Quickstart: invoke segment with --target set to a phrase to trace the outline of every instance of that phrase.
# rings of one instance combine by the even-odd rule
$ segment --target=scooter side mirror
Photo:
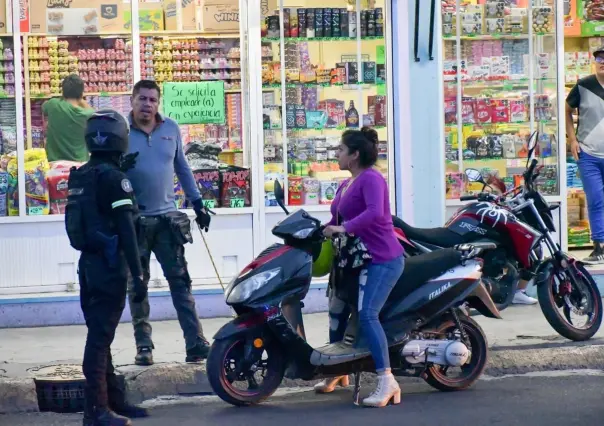
[[[274,192],[275,199],[280,207],[283,209],[286,214],[290,214],[289,213],[285,206],[284,201],[285,198],[283,189],[280,183],[277,179],[275,179],[273,192]]]

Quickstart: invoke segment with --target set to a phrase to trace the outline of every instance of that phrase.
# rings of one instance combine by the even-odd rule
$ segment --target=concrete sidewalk
[[[513,306],[502,312],[503,320],[488,319],[481,316],[474,317],[484,329],[491,348],[490,358],[486,373],[494,375],[542,370],[592,368],[599,369],[604,368],[604,329],[588,342],[575,343],[562,338],[551,328],[537,306]],[[52,365],[66,365],[65,370],[71,365],[77,374],[81,363],[86,334],[86,326],[73,326],[6,329],[0,329],[0,412],[37,411],[38,407],[34,379],[42,374],[40,367]],[[151,367],[132,366],[136,352],[131,324],[125,322],[119,325],[112,348],[114,363],[125,377],[128,396],[133,403],[161,395],[211,392],[205,373],[205,365],[184,364],[185,352],[184,340],[178,322],[174,321],[153,322],[153,336],[156,348],[154,352],[155,365]],[[328,339],[327,314],[305,315],[305,326],[309,343],[314,346],[325,344]],[[202,319],[205,334],[209,339],[229,318]],[[307,384],[285,380],[284,386],[298,386]]]

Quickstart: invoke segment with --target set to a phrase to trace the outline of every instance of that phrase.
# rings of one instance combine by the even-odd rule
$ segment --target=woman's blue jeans
[[[381,263],[371,263],[366,270],[361,273],[359,285],[359,322],[360,330],[366,339],[375,363],[376,371],[380,372],[390,367],[387,339],[379,320],[379,314],[396,283],[404,270],[404,257],[402,256],[390,261]],[[345,303],[334,295],[330,298],[329,305],[330,327],[330,342],[334,343],[343,339],[350,314],[350,309]]]
[[[582,151],[579,154],[579,159],[577,163],[587,201],[588,214],[591,232],[591,238],[593,242],[604,243],[604,158],[600,158],[592,156]]]

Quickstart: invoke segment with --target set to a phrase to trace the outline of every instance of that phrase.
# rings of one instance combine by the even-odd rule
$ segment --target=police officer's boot
[[[105,407],[92,407],[92,408],[84,412],[83,426],[132,426],[132,423],[130,419],[119,415]]]
[[[139,349],[138,347],[138,352],[135,358],[135,364],[141,366],[148,366],[153,365],[154,361],[153,362],[152,348],[148,347],[140,347]]]
[[[209,351],[211,346],[209,342],[204,338],[198,340],[197,344],[193,347],[186,350],[186,357],[185,362],[189,363],[198,362],[203,361],[201,360],[207,359]]]
[[[114,374],[108,374],[107,378],[108,400],[110,409],[120,415],[130,418],[140,418],[147,417],[149,414],[146,409],[135,405],[131,405],[127,403],[125,393],[120,385],[118,377]]]

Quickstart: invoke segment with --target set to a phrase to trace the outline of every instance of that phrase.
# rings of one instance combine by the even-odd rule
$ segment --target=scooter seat
[[[371,352],[366,348],[356,348],[342,341],[314,349],[311,355],[310,361],[312,365],[316,366],[340,364],[369,356]]]
[[[461,264],[462,260],[461,252],[451,248],[447,248],[408,258],[405,259],[405,264],[403,272],[389,296],[386,305],[393,302],[402,300],[410,294],[416,289],[431,279],[437,277]]]
[[[401,229],[405,234],[408,239],[415,240],[421,243],[426,243],[438,246],[438,247],[449,248],[464,242],[464,240],[462,236],[446,228],[441,227],[435,228],[415,228],[406,223],[401,219],[393,215],[393,223],[394,227]]]

